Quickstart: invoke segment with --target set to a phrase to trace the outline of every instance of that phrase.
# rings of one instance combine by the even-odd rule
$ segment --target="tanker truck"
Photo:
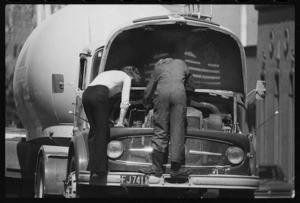
[[[247,119],[246,68],[244,49],[239,39],[230,31],[206,17],[192,13],[182,14],[171,14],[163,9],[160,15],[145,15],[152,9],[133,9],[142,16],[134,16],[126,23],[114,27],[102,39],[94,37],[91,17],[84,21],[88,15],[99,14],[99,8],[92,12],[80,12],[73,7],[69,7],[65,11],[75,10],[73,17],[57,18],[60,23],[50,23],[44,27],[44,31],[35,31],[24,45],[17,63],[14,81],[14,93],[19,114],[27,129],[26,140],[16,141],[6,141],[6,176],[30,180],[34,188],[35,197],[43,197],[51,195],[63,195],[68,198],[77,197],[114,197],[118,196],[147,197],[244,197],[253,198],[254,190],[258,188],[259,180],[255,173],[255,152],[251,133],[249,131]],[[169,154],[167,152],[164,164],[164,173],[161,178],[137,172],[139,168],[151,165],[151,137],[153,133],[153,111],[146,112],[142,103],[143,94],[155,64],[158,60],[170,57],[182,58],[195,78],[196,90],[188,94],[187,123],[187,130],[185,138],[185,157],[183,167],[192,170],[192,174],[187,177],[171,178],[169,174],[170,168]],[[101,72],[120,68],[127,65],[133,65],[139,68],[143,80],[141,85],[131,88],[130,99],[131,106],[126,116],[126,126],[118,129],[114,125],[120,110],[116,104],[110,117],[110,137],[107,149],[107,155],[109,162],[109,172],[105,179],[93,179],[87,170],[88,156],[87,138],[89,131],[89,125],[82,106],[81,94],[92,80]],[[77,47],[77,43],[85,36],[89,39]],[[101,19],[108,21],[110,15],[104,15]],[[69,27],[68,20],[77,23]],[[78,28],[84,24],[88,31]],[[252,94],[264,91],[257,88]],[[54,17],[46,22],[54,22]],[[56,16],[63,15],[63,10]]]
[[[118,196],[143,197],[189,197],[206,198],[210,197],[229,198],[254,198],[254,190],[258,189],[259,180],[255,173],[255,146],[252,135],[249,131],[247,116],[247,104],[250,98],[263,96],[264,88],[259,80],[257,84],[257,88],[246,94],[246,66],[244,49],[240,41],[232,32],[211,20],[207,16],[196,15],[192,14],[174,14],[135,19],[119,27],[110,34],[104,44],[93,42],[82,50],[78,58],[80,62],[76,86],[78,94],[76,98],[75,109],[69,114],[74,115],[73,134],[68,150],[66,177],[64,181],[64,196],[68,198],[79,197],[114,197]],[[153,110],[146,111],[142,103],[144,91],[149,81],[156,62],[161,59],[174,57],[184,60],[195,79],[195,91],[188,93],[187,122],[187,131],[185,137],[185,155],[183,167],[193,172],[187,177],[170,178],[170,155],[167,151],[164,163],[164,172],[161,177],[140,173],[139,168],[152,165],[151,154],[153,149],[151,145],[151,137],[154,133]],[[119,115],[120,110],[118,100],[110,102],[115,104],[110,117],[110,137],[107,147],[107,152],[109,172],[105,178],[93,178],[87,168],[89,154],[88,143],[89,124],[83,109],[80,92],[84,91],[88,84],[101,72],[111,70],[117,70],[129,64],[138,67],[143,80],[141,84],[131,87],[130,98],[131,105],[125,118],[125,126],[121,128],[114,125]],[[61,94],[67,89],[63,84],[62,75],[57,74],[53,79],[54,94]],[[38,176],[38,188],[44,188],[44,176]],[[39,168],[44,168],[42,163]],[[171,140],[169,146],[173,145]]]
[[[78,55],[84,47],[92,41],[104,41],[112,30],[121,23],[142,17],[165,15],[171,13],[161,5],[88,5],[68,5],[52,15],[34,29],[23,46],[17,61],[14,74],[13,85],[14,96],[18,115],[26,129],[26,135],[22,137],[11,137],[5,140],[5,170],[6,186],[12,184],[21,196],[37,196],[37,192],[33,189],[37,184],[35,176],[44,177],[40,180],[43,187],[38,189],[38,194],[49,195],[60,195],[64,193],[63,181],[66,175],[68,152],[69,145],[72,135],[74,116],[67,112],[74,111],[76,94],[74,86],[76,81],[79,64]],[[53,93],[52,81],[58,73],[63,77],[64,92],[60,93]],[[42,169],[36,166],[42,167],[39,163],[43,163]]]

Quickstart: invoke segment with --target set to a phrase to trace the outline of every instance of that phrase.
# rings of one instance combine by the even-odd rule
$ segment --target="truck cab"
[[[247,120],[246,80],[245,54],[242,44],[234,34],[216,23],[198,16],[173,14],[147,18],[137,19],[117,29],[110,35],[105,43],[93,43],[83,50],[80,56],[80,67],[78,73],[78,93],[74,115],[73,137],[69,148],[67,174],[65,182],[65,197],[84,197],[91,187],[99,189],[93,195],[136,195],[140,197],[157,195],[174,197],[187,196],[205,197],[212,193],[217,197],[254,197],[254,190],[258,188],[259,180],[255,173],[255,153],[248,127]],[[167,156],[164,165],[166,170],[161,178],[137,172],[139,168],[151,165],[151,137],[153,133],[153,117],[150,110],[147,115],[142,103],[143,95],[156,62],[164,58],[178,58],[184,60],[195,79],[196,90],[188,95],[187,126],[187,133],[185,137],[185,159],[183,167],[192,170],[192,174],[187,178],[180,178],[174,179],[170,177],[170,161]],[[118,70],[127,65],[132,65],[138,67],[143,79],[141,85],[131,87],[130,100],[131,105],[127,113],[124,128],[114,128],[114,122],[119,116],[119,105],[115,105],[110,118],[110,140],[108,144],[107,154],[109,161],[109,172],[106,179],[94,180],[90,178],[90,171],[87,171],[88,155],[88,146],[87,141],[89,126],[83,108],[81,100],[81,93],[100,71]],[[116,98],[113,102],[119,103]]]

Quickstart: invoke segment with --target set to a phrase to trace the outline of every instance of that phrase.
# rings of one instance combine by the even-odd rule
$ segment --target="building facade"
[[[257,78],[266,81],[266,95],[264,100],[256,102],[256,132],[257,164],[277,164],[281,166],[289,181],[293,183],[295,174],[295,7],[291,6],[265,6],[261,5],[255,7],[259,13],[258,18],[258,29],[257,56],[258,65],[256,70]],[[277,115],[274,113],[278,111]]]

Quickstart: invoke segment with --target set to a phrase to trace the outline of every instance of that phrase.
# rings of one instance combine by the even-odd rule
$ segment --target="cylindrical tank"
[[[23,124],[27,130],[27,141],[39,137],[44,129],[51,126],[69,123],[73,123],[73,116],[67,113],[74,108],[75,98],[75,94],[73,90],[69,85],[65,85],[64,93],[52,93],[52,74],[63,74],[65,83],[75,82],[79,64],[79,54],[83,47],[92,41],[101,40],[105,40],[109,33],[119,25],[137,18],[160,15],[165,15],[171,13],[167,9],[160,5],[71,5],[65,7],[48,18],[33,31],[24,44],[17,61],[14,75],[13,88],[17,111]]]

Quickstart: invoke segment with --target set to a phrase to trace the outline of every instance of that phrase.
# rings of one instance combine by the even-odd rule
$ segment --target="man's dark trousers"
[[[107,87],[102,85],[98,85],[94,86],[89,86],[84,92],[82,98],[83,105],[90,127],[88,139],[89,156],[89,160],[87,168],[88,171],[99,172],[107,172],[108,168],[107,149],[107,144],[109,137],[109,127],[108,125],[111,108],[109,100],[109,91]]]
[[[162,84],[157,88],[154,94],[154,134],[152,140],[152,145],[155,150],[159,151],[164,153],[167,149],[170,138],[171,143],[171,147],[170,149],[172,162],[182,162],[184,155],[184,148],[185,122],[187,109],[186,106],[186,92],[183,85],[179,82],[174,81],[174,83],[170,83]]]

